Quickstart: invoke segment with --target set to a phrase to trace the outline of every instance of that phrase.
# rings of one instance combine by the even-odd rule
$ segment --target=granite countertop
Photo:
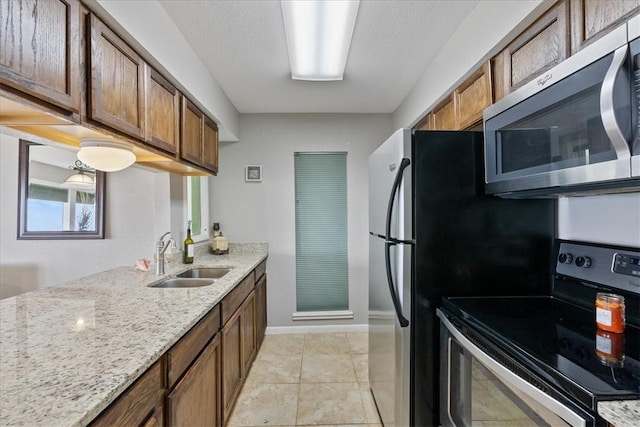
[[[193,326],[267,256],[267,244],[231,245],[230,255],[197,255],[193,264],[170,263],[166,267],[166,275],[158,276],[150,272],[134,271],[133,267],[120,267],[59,285],[0,300],[0,426],[24,425],[69,426],[87,425]],[[211,286],[185,289],[155,288],[147,286],[188,269],[213,266],[233,267],[230,272]]]
[[[598,402],[597,410],[600,416],[616,427],[638,427],[640,424],[640,400],[633,400],[631,401],[612,401]]]

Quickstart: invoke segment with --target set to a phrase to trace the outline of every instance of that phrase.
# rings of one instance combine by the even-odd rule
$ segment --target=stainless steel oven
[[[561,394],[554,392],[530,371],[515,360],[496,348],[479,334],[460,324],[455,325],[456,321],[439,309],[438,313],[441,323],[441,365],[440,379],[442,388],[440,406],[441,422],[444,427],[476,426],[485,424],[509,426],[517,425],[560,426],[593,426],[595,421],[594,417],[578,407]]]
[[[484,112],[486,183],[487,193],[510,197],[544,195],[551,196],[583,191],[608,192],[636,191],[640,189],[640,181],[632,179],[631,164],[632,149],[637,133],[634,128],[638,113],[633,63],[640,48],[640,42],[630,44],[626,23],[594,43],[488,108]],[[639,31],[640,24],[632,21]]]
[[[640,248],[623,247],[583,242],[556,240],[554,252],[556,261],[549,294],[528,296],[444,297],[437,312],[440,322],[440,421],[444,427],[480,426],[484,425],[603,426],[607,424],[598,411],[599,404],[609,400],[640,400]],[[626,326],[614,332],[597,323],[596,299],[599,292],[612,293],[626,306]]]

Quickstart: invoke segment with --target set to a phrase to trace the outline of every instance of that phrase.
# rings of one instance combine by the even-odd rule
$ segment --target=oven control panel
[[[607,287],[616,288],[640,294],[640,248],[638,251],[607,246],[588,245],[575,242],[561,242],[556,262],[556,270],[558,274],[599,284]]]
[[[622,253],[617,253],[614,257],[613,270],[615,273],[627,275],[634,277],[640,277],[640,256],[636,256],[628,254]]]

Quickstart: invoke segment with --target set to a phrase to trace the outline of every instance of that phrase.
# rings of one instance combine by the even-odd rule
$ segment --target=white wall
[[[171,224],[169,216],[169,174],[152,172],[134,167],[117,172],[107,174],[105,207],[105,225],[106,239],[99,240],[17,240],[18,138],[0,133],[0,185],[0,299],[28,291],[64,282],[119,266],[133,266],[135,259],[145,257],[153,260],[154,243],[162,232],[168,231]],[[24,137],[29,141],[35,138]]]
[[[368,291],[368,155],[392,133],[391,115],[304,115],[240,115],[240,142],[222,144],[220,150],[220,170],[218,176],[211,179],[211,222],[220,222],[222,230],[232,242],[269,242],[268,275],[268,326],[314,325],[343,323],[356,325],[367,323]],[[348,211],[349,302],[355,318],[351,321],[292,321],[291,314],[296,311],[295,288],[295,218],[294,195],[294,159],[292,154],[297,151],[347,151]],[[259,183],[245,183],[244,168],[246,164],[259,164],[263,166],[263,181]]]

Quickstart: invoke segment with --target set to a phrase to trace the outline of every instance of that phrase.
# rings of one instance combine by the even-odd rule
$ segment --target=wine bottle
[[[193,263],[194,257],[194,250],[193,241],[191,235],[191,222],[189,219],[188,223],[186,240],[185,238],[184,242],[183,263],[185,264],[189,264]]]

